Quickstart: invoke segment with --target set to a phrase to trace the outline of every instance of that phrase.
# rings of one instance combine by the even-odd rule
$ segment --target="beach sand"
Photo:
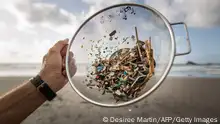
[[[69,84],[64,87],[59,93],[58,91],[58,97],[52,102],[46,102],[40,107],[21,124],[83,124],[96,124],[103,123],[102,118],[105,117],[128,117],[132,118],[143,117],[147,118],[150,117],[161,117],[165,116],[180,117],[220,117],[220,101],[219,97],[220,91],[220,78],[203,78],[181,77],[168,77],[162,84],[153,94],[141,101],[135,104],[126,107],[118,108],[102,108],[91,104],[85,101],[78,96],[71,88]],[[0,94],[4,93],[11,88],[14,87],[23,81],[29,79],[29,77],[0,77]],[[76,81],[81,78],[79,77],[74,80]]]

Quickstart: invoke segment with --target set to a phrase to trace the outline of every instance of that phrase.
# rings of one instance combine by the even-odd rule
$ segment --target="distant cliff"
[[[185,64],[188,65],[200,65],[196,63],[191,61],[189,61]]]
[[[220,65],[220,63],[198,63],[191,61],[187,61],[189,62],[185,63],[185,65]]]

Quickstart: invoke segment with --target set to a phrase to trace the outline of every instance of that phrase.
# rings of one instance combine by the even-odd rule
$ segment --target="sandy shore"
[[[144,100],[140,102],[133,105],[121,108],[116,108],[112,109],[108,108],[101,108],[88,103],[82,99],[71,89],[70,85],[65,86],[58,94],[60,96],[50,103],[48,101],[39,108],[22,123],[24,124],[80,124],[84,124],[88,123],[93,124],[103,123],[102,118],[105,117],[134,117],[132,118],[141,117],[157,117],[168,116],[195,117],[220,117],[220,101],[219,97],[220,91],[220,79],[214,78],[199,78],[177,77],[168,77],[158,90],[150,96]],[[0,94],[5,92],[9,89],[16,86],[21,82],[25,80],[29,79],[29,77],[0,77]]]

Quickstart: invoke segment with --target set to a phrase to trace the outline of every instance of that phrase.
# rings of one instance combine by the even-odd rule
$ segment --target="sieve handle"
[[[187,55],[187,54],[191,53],[191,46],[190,42],[188,29],[186,24],[183,22],[178,22],[174,23],[170,23],[171,26],[176,25],[184,25],[184,26],[186,33],[186,39],[188,47],[188,48],[187,52],[179,53],[175,53],[175,56]]]

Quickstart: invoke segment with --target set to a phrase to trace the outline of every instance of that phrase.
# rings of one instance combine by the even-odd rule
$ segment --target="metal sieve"
[[[87,19],[78,29],[75,33],[68,47],[66,59],[66,68],[69,81],[71,86],[77,94],[85,100],[93,104],[104,107],[119,107],[129,105],[139,101],[146,97],[156,90],[164,80],[168,74],[170,70],[174,60],[175,56],[179,56],[189,54],[191,50],[188,31],[187,26],[184,22],[170,23],[162,14],[155,9],[150,6],[130,3],[125,3],[123,4],[119,4],[108,7],[97,12]],[[92,71],[94,70],[93,63],[99,58],[104,58],[108,59],[116,55],[117,52],[120,51],[132,49],[136,44],[137,39],[137,35],[135,35],[135,28],[139,29],[138,30],[138,38],[140,41],[144,41],[150,38],[152,46],[154,59],[156,64],[154,70],[154,74],[147,83],[144,88],[140,91],[139,96],[136,97],[127,101],[120,101],[116,102],[111,94],[105,93],[103,96],[99,88],[93,88],[87,85],[92,83],[94,84],[98,83],[93,79],[94,77]],[[184,25],[186,33],[186,38],[188,49],[185,53],[176,53],[176,47],[175,38],[172,26],[175,25]],[[76,60],[77,69],[77,74],[73,77],[70,76],[71,71],[69,67],[71,66],[68,61],[69,51],[72,51]],[[145,77],[146,75],[141,77]]]

